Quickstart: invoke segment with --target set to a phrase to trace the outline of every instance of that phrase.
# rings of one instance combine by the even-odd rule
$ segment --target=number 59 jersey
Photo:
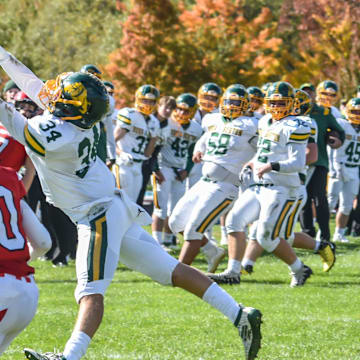
[[[86,215],[94,204],[109,202],[113,197],[115,186],[115,180],[112,174],[105,164],[97,156],[97,146],[99,141],[100,129],[99,123],[95,124],[91,129],[85,130],[45,112],[43,115],[27,120],[16,111],[0,103],[0,116],[3,123],[13,137],[23,144],[35,167],[48,202],[62,209],[73,221],[77,221]]]
[[[270,116],[265,115],[259,122],[259,136],[257,153],[254,158],[254,178],[257,183],[268,183],[288,187],[297,187],[301,185],[299,173],[305,169],[305,158],[306,146],[311,133],[311,129],[308,122],[301,120],[294,116],[289,116],[283,119],[273,122]],[[258,169],[266,164],[273,162],[279,163],[280,171],[271,171],[264,174],[262,179],[259,179],[256,174]]]
[[[0,273],[8,273],[17,276],[25,276],[34,273],[34,269],[26,264],[30,257],[25,234],[22,224],[22,218],[20,206],[20,201],[26,194],[25,189],[17,174],[14,170],[0,166]]]
[[[195,145],[196,142],[200,137],[203,131],[200,125],[194,121],[190,121],[190,123],[185,125],[181,125],[169,118],[169,123],[166,129],[167,133],[165,136],[165,142],[159,154],[159,166],[173,167],[178,168],[185,168],[187,160],[190,154],[189,153],[190,148]]]
[[[199,148],[205,145],[204,152],[203,161],[212,162],[221,166],[234,174],[238,174],[245,163],[249,161],[254,155],[256,150],[258,119],[254,117],[241,116],[231,121],[227,121],[220,113],[213,113],[205,116],[203,122],[204,126],[207,130],[198,143]],[[200,144],[204,141],[204,145]]]

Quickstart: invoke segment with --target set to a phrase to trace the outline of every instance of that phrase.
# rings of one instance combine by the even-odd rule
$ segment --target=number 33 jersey
[[[23,144],[35,167],[48,202],[60,208],[75,222],[85,216],[93,205],[110,201],[113,196],[115,188],[115,180],[112,174],[106,166],[97,156],[97,146],[99,141],[100,131],[99,123],[95,124],[92,129],[84,130],[79,128],[69,122],[64,121],[46,112],[42,115],[27,120],[16,111],[2,103],[0,107],[0,116],[1,120],[13,137]]]
[[[249,161],[254,155],[256,150],[258,119],[254,117],[241,116],[231,121],[227,121],[220,113],[216,113],[206,115],[203,120],[203,125],[207,130],[198,143],[195,150],[199,149],[203,154],[203,161],[207,161],[215,163],[221,166],[234,174],[238,174],[245,163]]]

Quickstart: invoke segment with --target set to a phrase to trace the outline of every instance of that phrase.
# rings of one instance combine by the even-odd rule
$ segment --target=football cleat
[[[211,254],[205,254],[205,257],[208,263],[208,267],[207,272],[212,273],[214,273],[222,259],[226,256],[226,250],[220,247],[216,247],[214,252],[211,252]]]
[[[240,305],[239,313],[236,320],[234,324],[237,328],[240,336],[244,345],[245,351],[245,360],[254,360],[257,356],[258,353],[261,347],[261,319],[262,315],[260,311],[254,308],[250,307],[245,307],[245,308]]]
[[[343,234],[335,233],[333,236],[333,242],[349,243],[349,241]]]
[[[226,284],[231,285],[236,284],[240,284],[240,274],[238,273],[226,270],[224,272],[217,274],[207,274],[208,277],[215,282],[219,284]]]
[[[43,354],[41,354],[31,349],[25,348],[24,351],[26,358],[30,360],[66,360],[66,358],[61,354],[60,353],[58,354],[52,352],[48,352]]]
[[[311,268],[306,265],[303,264],[302,268],[297,272],[291,272],[292,279],[291,282],[290,287],[292,287],[303,286],[308,278],[313,274],[313,272]]]
[[[242,268],[241,273],[244,275],[251,275],[253,272],[253,265],[246,265],[246,266]]]
[[[336,259],[336,254],[335,256],[336,250],[336,245],[330,242],[325,241],[321,241],[319,249],[317,252],[320,256],[323,263],[323,271],[326,272],[330,271],[333,266],[334,266]]]

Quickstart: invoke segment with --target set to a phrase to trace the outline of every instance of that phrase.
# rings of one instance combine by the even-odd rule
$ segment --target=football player
[[[239,181],[239,173],[244,164],[250,160],[255,153],[257,136],[257,118],[244,116],[248,108],[249,102],[248,94],[245,88],[239,84],[233,84],[226,89],[220,103],[220,113],[208,114],[204,120],[208,129],[197,143],[194,158],[195,162],[203,161],[202,177],[184,196],[177,204],[169,220],[169,224],[174,233],[182,232],[185,240],[179,257],[180,261],[190,265],[194,261],[201,247],[208,261],[208,272],[214,272],[221,260],[225,255],[225,251],[204,236],[205,230],[216,222],[229,208],[238,193]]]
[[[30,254],[32,259],[42,255],[50,248],[51,240],[48,233],[23,199],[26,194],[23,184],[14,170],[0,166],[0,290],[0,356],[8,347],[14,338],[30,323],[36,312],[38,300],[38,290],[33,275],[35,269],[27,264],[30,259]]]
[[[248,91],[250,101],[249,106],[249,115],[254,116],[258,119],[259,119],[263,116],[262,115],[259,111],[263,105],[264,101],[264,97],[265,95],[261,89],[255,86],[252,86],[247,88],[247,93]]]
[[[323,271],[328,272],[333,266],[335,262],[335,247],[332,243],[324,241],[319,241],[315,240],[305,233],[294,233],[294,229],[298,219],[301,209],[305,204],[307,199],[306,186],[306,179],[308,171],[308,166],[300,172],[301,180],[301,185],[298,190],[298,194],[287,219],[285,220],[286,226],[284,230],[284,238],[292,246],[296,248],[309,249],[320,255],[323,265]],[[308,94],[301,90],[295,89],[295,101],[292,114],[299,119],[308,123],[311,131],[306,150],[306,164],[309,165],[317,160],[317,126],[314,120],[307,116],[311,107],[311,100]],[[251,274],[253,271],[253,267],[256,260],[261,254],[263,250],[260,245],[256,242],[256,222],[251,227],[249,239],[242,262],[243,273]]]
[[[335,81],[330,80],[326,80],[319,83],[316,89],[316,102],[317,104],[330,109],[332,114],[336,118],[342,118],[342,114],[338,108],[333,105],[337,102],[338,92],[338,86]]]
[[[3,97],[6,102],[13,104],[15,104],[15,98],[16,94],[21,90],[19,88],[13,80],[9,80],[5,85],[3,89]]]
[[[312,273],[311,269],[300,261],[288,243],[284,240],[282,232],[285,225],[285,220],[290,215],[292,207],[296,200],[298,189],[301,184],[298,173],[305,168],[306,147],[310,132],[308,124],[290,115],[294,104],[294,89],[288,82],[273,82],[268,89],[265,98],[265,110],[267,114],[259,122],[259,141],[256,155],[248,165],[253,168],[255,183],[244,192],[236,201],[227,218],[227,228],[229,236],[229,258],[227,271],[219,274],[209,275],[211,279],[221,283],[240,283],[241,260],[244,254],[246,243],[245,229],[247,225],[258,219],[256,240],[267,252],[271,252],[285,262],[291,270],[292,276],[291,286],[302,286]]]
[[[192,157],[195,144],[203,132],[201,126],[196,122],[191,120],[194,116],[196,110],[197,100],[193,94],[187,93],[179,95],[176,99],[176,108],[172,111],[172,115],[163,137],[163,144],[158,157],[158,163],[159,169],[156,170],[152,178],[153,191],[154,197],[154,208],[152,230],[152,234],[157,241],[165,246],[169,246],[172,242],[173,233],[165,229],[164,234],[162,232],[163,227],[166,218],[170,216],[176,204],[185,192],[185,182],[193,167]]]
[[[345,131],[345,139],[344,143],[340,148],[333,150],[332,159],[329,173],[330,177],[329,182],[328,194],[329,210],[334,210],[339,201],[339,208],[336,217],[336,225],[335,232],[333,236],[333,241],[348,242],[348,240],[345,236],[346,225],[353,206],[353,202],[357,195],[359,190],[359,176],[360,154],[360,98],[351,98],[346,105],[346,119],[338,118],[337,120],[339,124]]]
[[[125,191],[132,200],[136,201],[142,186],[142,162],[151,156],[156,144],[159,127],[159,124],[152,114],[155,111],[160,93],[155,86],[146,84],[139,87],[135,94],[135,108],[130,108],[126,107],[119,110],[117,117],[117,124],[114,131],[115,139],[117,143],[119,153],[116,160],[117,166],[113,166],[113,172],[117,180],[118,186]]]
[[[112,279],[119,260],[131,269],[135,269],[149,276],[160,283],[180,287],[198,296],[220,311],[231,320],[238,329],[245,348],[246,360],[254,360],[259,350],[261,337],[260,331],[261,315],[259,310],[240,305],[227,293],[200,272],[178,261],[166,253],[158,244],[140,225],[148,225],[151,219],[143,209],[129,199],[125,192],[116,188],[113,175],[102,161],[97,158],[96,151],[99,133],[99,122],[108,110],[108,95],[102,82],[91,74],[79,73],[67,73],[59,75],[55,80],[43,83],[28,69],[0,46],[0,64],[10,77],[40,106],[48,110],[42,115],[28,121],[6,103],[0,101],[0,118],[13,136],[23,143],[39,174],[42,186],[49,201],[62,208],[78,226],[79,243],[76,262],[78,283],[75,292],[76,298],[80,305],[78,316],[74,330],[66,345],[63,354],[46,353],[42,354],[30,349],[25,349],[25,354],[29,360],[78,360],[85,355],[90,342],[101,322],[104,309],[104,294]]]

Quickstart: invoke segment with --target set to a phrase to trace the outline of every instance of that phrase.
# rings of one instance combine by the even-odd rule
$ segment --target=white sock
[[[292,272],[296,273],[297,272],[302,268],[303,264],[299,258],[297,258],[297,260],[291,265],[288,267],[290,268]]]
[[[206,244],[201,247],[200,250],[202,253],[207,254],[210,256],[216,252],[217,245],[213,241],[209,240]]]
[[[345,234],[346,228],[336,228],[336,230],[335,231],[339,234],[343,236]]]
[[[227,237],[227,235],[226,226],[221,226],[221,236],[226,237]]]
[[[163,235],[163,243],[172,243],[173,234],[171,233],[166,233],[166,231]]]
[[[249,265],[253,266],[255,263],[255,262],[247,258],[244,258],[242,262],[242,267],[244,268],[248,265]]]
[[[212,283],[209,287],[205,292],[202,298],[203,300],[226,316],[232,323],[234,323],[239,313],[239,304],[225,291],[221,288],[215,283]]]
[[[315,240],[315,243],[314,252],[317,252],[318,251],[320,247],[321,241]]]
[[[69,340],[67,341],[63,354],[67,360],[78,360],[85,355],[91,339],[86,333],[79,331],[73,331],[73,332]]]
[[[160,244],[164,243],[163,242],[162,234],[164,234],[160,231],[153,231],[152,234],[153,238]]]
[[[235,259],[229,259],[228,264],[227,270],[234,272],[239,274],[241,270],[241,261],[239,261]]]

